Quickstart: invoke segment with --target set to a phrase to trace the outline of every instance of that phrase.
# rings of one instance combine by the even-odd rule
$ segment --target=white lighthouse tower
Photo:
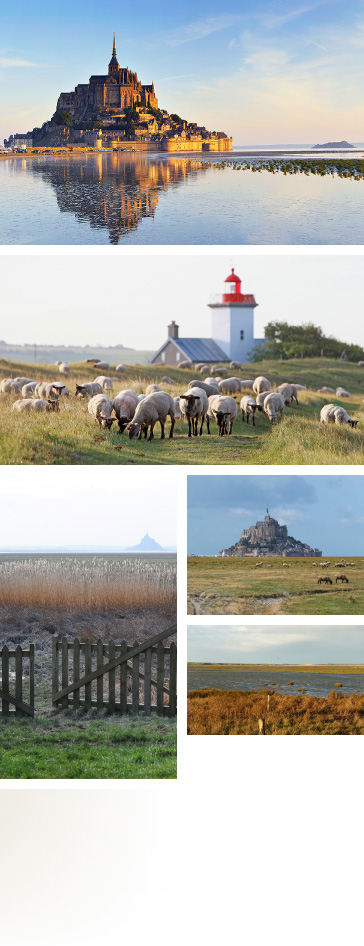
[[[225,279],[226,291],[220,296],[215,296],[208,304],[212,311],[211,335],[213,340],[225,351],[231,361],[246,362],[255,344],[264,340],[255,338],[254,333],[254,310],[257,305],[253,294],[241,294],[241,280],[232,269],[231,274]]]

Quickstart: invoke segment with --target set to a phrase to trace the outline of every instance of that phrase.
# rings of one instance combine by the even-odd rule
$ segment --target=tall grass
[[[176,566],[167,561],[149,562],[144,559],[111,559],[94,557],[90,560],[65,558],[54,560],[35,557],[31,559],[0,562],[0,605],[20,609],[36,608],[74,612],[95,610],[136,609],[162,610],[174,607],[176,600]]]
[[[267,690],[263,692],[254,691],[243,693],[239,691],[203,690],[188,692],[188,734],[198,734],[233,735],[245,734],[258,735],[258,719],[263,718],[265,722],[265,732],[269,735],[288,734],[292,735],[323,734],[364,734],[364,694],[355,693],[345,696],[333,689],[327,697],[285,695]]]

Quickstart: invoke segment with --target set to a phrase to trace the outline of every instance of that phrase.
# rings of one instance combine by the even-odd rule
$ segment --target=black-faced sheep
[[[282,396],[276,392],[271,392],[273,393],[267,395],[264,402],[263,410],[268,416],[270,423],[275,423],[278,419],[278,415],[282,420],[282,416],[284,408],[284,400]]]
[[[139,399],[135,391],[131,389],[126,389],[119,392],[113,400],[113,407],[118,423],[119,432],[122,433],[134,416],[138,403],[142,403]],[[146,398],[145,396],[142,398],[143,402]]]
[[[174,412],[174,401],[172,397],[165,392],[158,392],[147,396],[138,404],[132,420],[127,426],[128,433],[130,439],[136,438],[141,439],[143,432],[146,438],[149,428],[149,441],[153,440],[153,433],[155,424],[159,421],[161,428],[161,439],[165,439],[165,425],[168,415],[171,419],[171,427],[169,437],[172,438],[175,421]]]
[[[88,404],[88,413],[93,417],[101,429],[110,429],[116,418],[112,418],[111,415],[113,407],[112,401],[104,394],[98,394],[91,399]]]
[[[44,398],[48,400],[54,398],[58,399],[63,396],[69,396],[69,390],[67,386],[61,383],[57,382],[38,382],[34,390],[34,396],[40,398]]]
[[[199,417],[201,419],[199,435],[203,434],[203,427],[205,416],[206,418],[207,430],[210,434],[209,425],[209,418],[207,413],[209,405],[208,397],[204,390],[199,385],[191,388],[184,394],[180,396],[180,400],[181,408],[188,422],[188,437],[192,435],[197,436],[197,429]]]
[[[50,401],[43,399],[27,398],[29,399],[22,399],[15,401],[12,407],[13,411],[25,412],[32,411],[36,412],[49,411],[59,411],[59,401]]]
[[[76,383],[75,397],[90,398],[98,394],[102,394],[102,388],[100,383],[95,381],[81,385]]]
[[[208,400],[208,417],[212,417],[217,421],[219,437],[225,434],[231,434],[234,420],[236,419],[238,410],[237,404],[234,398],[226,395],[211,395]]]
[[[94,383],[98,383],[103,391],[112,391],[112,379],[106,376],[97,376]],[[98,365],[97,367],[99,368],[102,366]]]
[[[221,394],[232,395],[236,394],[241,392],[242,385],[240,379],[231,377],[233,378],[222,379],[219,383],[219,389]]]
[[[188,386],[188,390],[198,387],[206,393],[207,397],[209,397],[215,394],[219,394],[220,392],[219,386],[215,379],[212,379],[211,383],[205,382],[198,380],[194,380],[190,382]]]
[[[271,389],[271,385],[269,380],[263,376],[259,376],[254,379],[253,385],[253,390],[255,394],[265,393],[264,392],[268,393]]]
[[[333,404],[327,404],[320,410],[320,422],[324,424],[334,424],[341,425],[346,423],[353,428],[357,428],[358,421],[351,418],[344,408]]]
[[[254,399],[247,395],[246,395],[241,398],[240,406],[242,417],[243,423],[245,420],[245,414],[246,416],[246,422],[249,423],[249,417],[252,416],[252,422],[255,427],[255,414],[257,407],[257,405]]]
[[[277,393],[281,394],[284,399],[285,405],[288,406],[294,399],[298,405],[297,390],[295,385],[288,383],[284,383],[277,387]]]

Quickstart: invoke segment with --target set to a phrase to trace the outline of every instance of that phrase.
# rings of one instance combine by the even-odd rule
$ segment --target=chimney
[[[174,319],[168,327],[168,337],[174,339],[178,339],[178,335],[179,327],[175,322]]]

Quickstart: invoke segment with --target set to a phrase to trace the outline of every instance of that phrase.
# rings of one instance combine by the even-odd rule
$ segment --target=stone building
[[[221,557],[271,557],[275,556],[292,557],[322,557],[322,551],[310,547],[306,544],[289,536],[286,525],[279,525],[278,521],[271,517],[267,506],[266,514],[263,521],[258,521],[255,525],[243,530],[240,539],[232,546],[219,552]]]
[[[75,120],[82,120],[97,109],[120,109],[131,108],[138,104],[158,108],[158,101],[155,95],[154,84],[144,85],[139,81],[137,74],[124,67],[120,67],[117,59],[114,33],[113,49],[107,75],[92,75],[87,84],[78,84],[73,92],[65,92],[60,94],[57,104],[57,111],[66,110],[70,112]]]

